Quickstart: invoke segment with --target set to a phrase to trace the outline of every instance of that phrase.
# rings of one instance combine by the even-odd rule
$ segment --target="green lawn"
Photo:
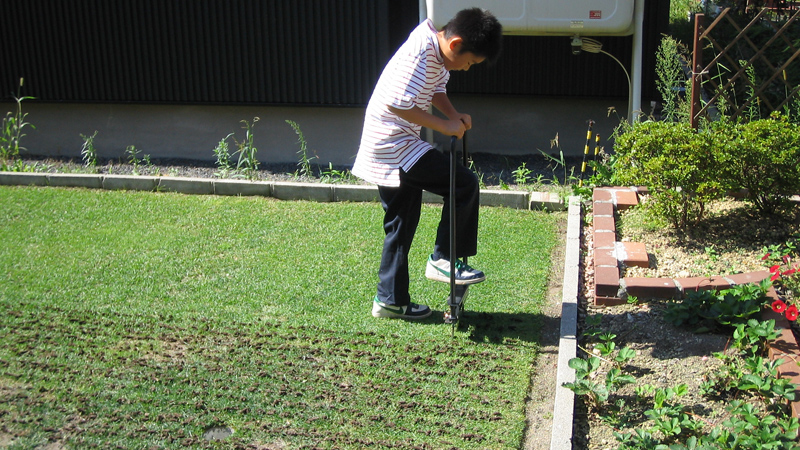
[[[565,215],[495,208],[482,208],[479,254],[469,262],[487,273],[487,281],[471,289],[466,315],[454,336],[441,318],[449,285],[425,280],[424,269],[441,207],[426,206],[412,253],[412,299],[436,309],[432,317],[420,323],[373,319],[370,312],[382,239],[382,209],[376,204],[285,202],[267,199],[42,188],[0,187],[0,304],[0,441],[21,449],[58,441],[70,448],[408,448],[518,448],[523,436],[531,367],[537,356],[542,303],[545,298],[553,246],[563,244],[555,229]],[[202,436],[208,426],[233,427],[235,434],[221,442],[208,442]]]

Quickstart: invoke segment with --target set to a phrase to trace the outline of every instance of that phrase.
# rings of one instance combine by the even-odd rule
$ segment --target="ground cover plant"
[[[488,282],[473,289],[465,318],[453,337],[438,313],[420,323],[374,319],[369,315],[382,236],[380,207],[375,204],[323,204],[269,199],[39,188],[1,187],[0,266],[6,275],[0,280],[0,337],[0,441],[9,448],[30,448],[49,444],[75,448],[182,448],[186,446],[240,448],[519,448],[525,429],[525,404],[533,362],[537,356],[541,304],[545,295],[558,215],[496,208],[482,209],[480,255],[470,260],[487,272]],[[418,273],[412,275],[411,296],[443,312],[447,286],[424,279],[423,266],[441,208],[425,206],[412,261],[420,261]],[[235,430],[222,442],[205,441],[203,433],[214,426]]]

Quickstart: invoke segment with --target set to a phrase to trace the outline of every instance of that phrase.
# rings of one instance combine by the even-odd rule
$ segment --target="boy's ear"
[[[449,49],[456,54],[460,54],[459,53],[460,48],[463,43],[463,39],[462,38],[458,36],[453,36],[448,42]]]

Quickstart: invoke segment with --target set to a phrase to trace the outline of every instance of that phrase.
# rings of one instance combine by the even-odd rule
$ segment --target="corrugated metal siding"
[[[71,0],[26,0],[5,6],[0,19],[0,38],[4,44],[2,85],[14,87],[21,76],[26,78],[25,94],[49,101],[172,102],[313,104],[362,104],[367,100],[381,69],[390,55],[388,0],[303,0],[281,1],[229,0]]]
[[[503,54],[494,66],[479,65],[467,72],[453,72],[448,87],[449,92],[477,93],[596,97],[628,96],[627,78],[622,68],[607,55],[586,53],[576,56],[571,54],[570,37],[545,37],[505,36]],[[618,58],[626,67],[630,67],[632,38],[628,37],[604,37],[596,39],[603,43],[603,49]]]
[[[449,92],[509,94],[578,97],[628,97],[628,83],[624,72],[616,61],[604,54],[594,54],[583,52],[577,56],[571,54],[570,37],[551,37],[505,36],[503,54],[494,67],[478,66],[466,73],[454,73],[448,86]],[[659,97],[655,84],[655,55],[662,36],[668,30],[669,0],[646,0],[644,15],[642,94],[643,99],[654,99]],[[602,49],[616,57],[633,77],[631,66],[633,40],[632,36],[618,37],[595,37],[603,45]]]
[[[378,76],[396,47],[402,43],[418,21],[418,0],[18,0],[5,4],[0,19],[0,100],[8,100],[20,77],[27,79],[23,93],[42,101],[247,104],[361,105],[367,102]],[[571,55],[568,38],[506,36],[503,56],[493,68],[480,65],[466,73],[454,73],[448,88],[450,92],[563,96],[627,96],[627,80],[616,62],[602,54]],[[669,0],[646,0],[644,98],[654,98],[654,55],[661,33],[665,31]],[[603,48],[630,67],[632,37],[602,37]]]

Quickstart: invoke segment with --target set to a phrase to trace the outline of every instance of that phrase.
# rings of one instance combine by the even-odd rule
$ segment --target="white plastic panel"
[[[634,34],[634,0],[474,0],[470,1],[458,0],[427,0],[427,12],[437,28],[442,28],[461,8],[478,7],[488,9],[496,16],[503,26],[505,34],[520,35],[558,35],[571,36],[577,34],[583,36],[594,36],[607,35],[622,36]]]

